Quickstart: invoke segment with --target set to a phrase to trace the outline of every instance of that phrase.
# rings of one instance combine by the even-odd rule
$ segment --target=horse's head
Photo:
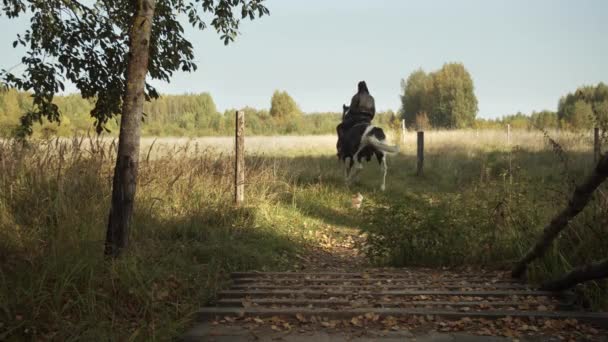
[[[342,120],[344,120],[345,116],[348,112],[350,108],[350,107],[343,104],[343,111]]]

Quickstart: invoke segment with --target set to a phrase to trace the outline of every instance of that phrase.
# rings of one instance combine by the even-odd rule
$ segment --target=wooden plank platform
[[[304,284],[299,283],[293,284],[261,284],[257,283],[251,284],[235,284],[230,288],[237,290],[251,290],[255,289],[260,290],[296,290],[304,288],[309,289],[325,289],[329,290],[340,289],[345,290],[349,289],[372,290],[381,288],[386,290],[405,289],[427,289],[431,288],[440,289],[477,289],[481,288],[504,289],[519,289],[532,290],[531,287],[521,284],[497,284],[487,285],[478,283],[476,284],[426,284],[397,284],[399,283],[383,284],[365,283],[355,284],[348,282],[345,284],[319,285],[310,285],[309,281]]]
[[[333,318],[347,318],[371,313],[380,316],[396,316],[429,315],[444,319],[477,318],[495,319],[508,317],[563,319],[576,319],[608,328],[608,314],[582,311],[566,311],[573,309],[572,305],[561,301],[569,296],[564,293],[540,291],[495,272],[468,274],[425,272],[398,272],[370,271],[357,273],[349,272],[240,272],[232,274],[233,286],[229,289],[218,293],[219,297],[216,306],[201,308],[197,315],[200,320],[219,318],[226,316],[315,316]]]
[[[452,281],[463,280],[471,282],[504,282],[513,283],[514,281],[510,279],[498,278],[491,273],[485,274],[480,274],[474,277],[448,273],[438,276],[430,274],[424,275],[407,272],[375,272],[371,271],[369,272],[348,273],[346,272],[257,272],[237,272],[231,273],[231,278],[236,279],[265,278],[277,280],[278,279],[357,279],[381,279],[404,280],[410,280],[414,281],[428,279],[439,281],[452,280]]]
[[[507,317],[522,318],[574,319],[593,323],[608,328],[608,313],[582,312],[505,310],[491,310],[462,312],[437,309],[415,308],[356,308],[335,310],[326,308],[293,307],[289,308],[263,308],[257,307],[243,308],[221,307],[204,307],[197,312],[197,317],[202,320],[216,319],[228,316],[242,317],[247,316],[262,317],[303,315],[304,317],[317,316],[339,319],[349,318],[372,313],[381,317],[391,316],[395,317],[414,316],[433,316],[439,318],[455,320],[467,317],[472,318],[499,319]]]
[[[215,305],[223,307],[230,307],[259,306],[270,307],[277,306],[281,307],[288,306],[302,306],[307,307],[310,305],[317,307],[353,306],[353,301],[344,299],[294,299],[262,298],[249,298],[245,299],[239,298],[225,298],[217,301]],[[369,304],[375,307],[406,307],[410,306],[415,307],[436,306],[461,308],[472,307],[507,307],[530,306],[530,304],[514,301],[460,301],[456,302],[450,301],[409,301],[405,302],[393,301],[387,302],[383,301],[380,301]],[[549,304],[553,303],[541,303],[534,306]]]
[[[360,296],[385,297],[409,297],[425,295],[428,296],[462,296],[485,297],[535,296],[552,296],[556,293],[545,291],[532,291],[514,290],[510,291],[500,290],[491,290],[485,291],[481,290],[463,291],[435,290],[386,290],[379,288],[375,290],[366,290],[350,291],[326,289],[327,290],[308,290],[306,289],[296,290],[227,290],[218,292],[220,296],[228,298],[243,298],[248,296],[255,297],[270,297],[279,296],[306,297],[315,298],[329,296],[353,297]]]
[[[275,284],[290,284],[294,282],[309,284],[329,284],[336,283],[340,284],[344,283],[359,284],[399,284],[415,286],[430,284],[449,284],[453,285],[468,284],[472,285],[521,286],[528,286],[525,284],[509,282],[503,280],[473,279],[453,279],[449,281],[438,279],[425,279],[427,280],[404,278],[399,279],[383,278],[342,278],[312,277],[301,278],[291,277],[277,278],[267,277],[255,277],[251,278],[232,278],[233,284],[240,284],[245,285],[251,283],[262,283],[271,281]]]

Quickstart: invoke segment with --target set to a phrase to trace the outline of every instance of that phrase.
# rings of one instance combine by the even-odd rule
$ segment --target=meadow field
[[[342,167],[335,155],[335,136],[246,137],[246,206],[233,207],[233,138],[143,138],[136,205],[130,250],[114,263],[103,259],[103,244],[109,208],[115,151],[112,139],[75,138],[34,141],[24,146],[9,140],[0,141],[0,340],[168,340],[185,331],[197,308],[209,302],[226,283],[228,272],[239,270],[290,270],[310,246],[344,238],[340,229],[358,229],[366,240],[358,246],[371,264],[389,266],[429,266],[507,268],[529,248],[547,222],[567,202],[575,184],[581,181],[593,166],[591,133],[548,132],[553,141],[536,131],[513,131],[509,144],[505,131],[430,131],[425,134],[425,167],[423,176],[416,176],[415,132],[392,134],[390,140],[402,147],[399,154],[388,158],[387,191],[379,192],[380,170],[375,162],[366,164],[358,183],[345,188]],[[584,212],[574,220],[544,258],[533,263],[529,273],[531,282],[547,280],[584,263],[603,258],[608,247],[606,186],[602,186]],[[577,289],[581,302],[594,308],[608,308],[607,282],[593,282]],[[364,197],[360,210],[351,207],[351,196],[359,191]]]

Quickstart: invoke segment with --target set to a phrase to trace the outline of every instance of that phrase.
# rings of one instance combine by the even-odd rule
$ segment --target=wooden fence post
[[[405,144],[406,136],[406,128],[405,121],[406,120],[402,119],[402,143]]]
[[[244,140],[245,134],[244,127],[245,119],[243,111],[237,111],[235,115],[235,205],[241,205],[244,201],[244,195],[245,173],[244,169],[245,165],[244,152]]]
[[[510,145],[511,143],[511,125],[509,124],[507,124],[507,144]]]
[[[421,176],[423,172],[424,152],[424,131],[418,131],[417,134],[417,176]]]
[[[595,164],[599,161],[601,152],[600,147],[600,140],[599,127],[595,127],[594,130],[594,162]]]

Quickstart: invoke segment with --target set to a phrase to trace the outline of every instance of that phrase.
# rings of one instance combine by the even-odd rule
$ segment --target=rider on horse
[[[342,144],[342,138],[345,132],[357,124],[362,123],[370,123],[375,115],[375,103],[374,99],[370,94],[365,81],[358,82],[358,91],[352,98],[348,114],[343,118],[343,122],[337,126],[338,140],[338,151],[340,151]]]

